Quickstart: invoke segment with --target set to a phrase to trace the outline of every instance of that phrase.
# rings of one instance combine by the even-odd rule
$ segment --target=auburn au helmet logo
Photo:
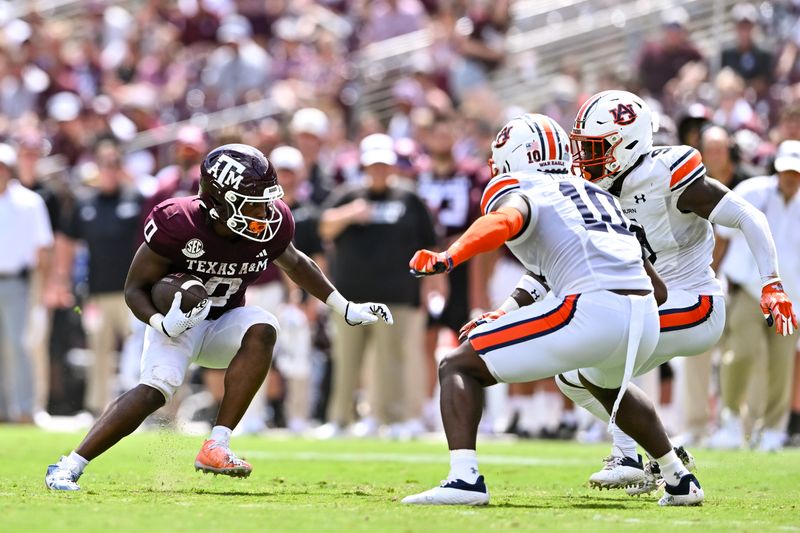
[[[497,149],[501,147],[507,143],[510,137],[510,132],[513,126],[505,126],[498,134],[494,145]]]
[[[610,111],[613,117],[613,123],[620,125],[627,125],[632,123],[636,120],[637,116],[631,104],[623,104],[621,103],[617,105],[616,109],[611,109]]]

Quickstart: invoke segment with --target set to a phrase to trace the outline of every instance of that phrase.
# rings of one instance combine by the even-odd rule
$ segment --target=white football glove
[[[370,302],[362,303],[348,302],[346,306],[344,315],[345,321],[348,325],[353,326],[365,325],[375,323],[381,318],[389,325],[393,324],[393,317],[388,307],[384,304]]]
[[[188,312],[184,313],[181,309],[182,292],[176,292],[173,299],[170,309],[165,316],[155,315],[150,319],[150,323],[155,329],[159,329],[168,337],[173,338],[190,329],[205,320],[211,310],[210,300],[205,298]]]

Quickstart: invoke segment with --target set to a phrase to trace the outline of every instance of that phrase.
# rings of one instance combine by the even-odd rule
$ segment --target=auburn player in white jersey
[[[467,332],[467,341],[447,356],[440,365],[441,411],[451,457],[451,471],[442,485],[402,500],[409,504],[458,504],[479,505],[488,503],[489,496],[483,476],[479,474],[476,453],[476,436],[483,405],[483,388],[499,382],[523,382],[550,377],[570,369],[580,369],[580,383],[596,397],[616,421],[656,458],[662,470],[669,473],[668,495],[659,502],[663,505],[691,505],[701,503],[704,494],[697,479],[685,469],[670,443],[651,402],[635,387],[627,387],[630,376],[649,360],[658,338],[658,314],[652,283],[644,267],[639,243],[612,195],[570,174],[571,157],[566,133],[548,116],[527,114],[510,121],[497,136],[492,147],[493,165],[504,173],[494,177],[485,190],[481,203],[483,213],[446,252],[418,251],[409,263],[414,276],[445,273],[474,256],[506,244],[529,272],[541,270],[556,297],[534,302],[547,291],[541,282],[526,274],[500,311]]]
[[[779,277],[776,248],[764,215],[717,181],[707,177],[700,153],[689,146],[652,146],[654,120],[648,105],[633,93],[611,90],[593,95],[579,110],[571,136],[574,168],[587,180],[618,197],[624,213],[632,222],[649,259],[667,287],[668,300],[659,308],[661,335],[651,360],[639,370],[644,373],[675,357],[700,354],[714,346],[722,333],[725,320],[725,307],[721,288],[710,266],[714,241],[711,223],[741,229],[758,264],[763,286],[761,308],[769,324],[775,323],[778,334],[789,335],[797,323]],[[604,468],[590,477],[590,484],[602,488],[629,487],[628,493],[638,494],[655,489],[657,473],[651,464],[644,469],[633,439],[618,428],[613,428],[613,448]],[[597,416],[609,420],[605,410],[579,382],[577,373],[571,372],[556,377],[557,384],[565,394]],[[677,449],[688,465],[692,462],[691,456]]]

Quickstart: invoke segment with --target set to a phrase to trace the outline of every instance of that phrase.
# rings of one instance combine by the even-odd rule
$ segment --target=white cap
[[[280,39],[290,41],[302,41],[305,37],[300,20],[292,17],[284,16],[277,20],[272,27],[275,35]]]
[[[327,115],[322,111],[316,108],[302,108],[295,112],[292,118],[289,126],[290,130],[293,134],[306,133],[311,134],[321,139],[327,136],[329,127],[329,121]]]
[[[189,146],[201,152],[206,149],[206,141],[204,132],[202,128],[193,124],[183,125],[177,132],[176,137],[176,142]]]
[[[3,29],[7,42],[16,46],[18,46],[30,38],[32,34],[32,28],[28,23],[20,19],[14,19],[7,23]]]
[[[278,146],[269,154],[269,159],[275,169],[284,169],[294,171],[296,172],[302,169],[304,164],[303,156],[299,150],[290,146]]]
[[[753,24],[758,23],[759,14],[758,10],[752,3],[737,3],[731,11],[731,17],[736,22],[749,22]]]
[[[1,164],[9,168],[15,168],[17,163],[17,156],[16,151],[11,145],[4,143],[0,143],[0,164]]]
[[[75,93],[65,91],[57,93],[50,98],[47,103],[47,111],[49,116],[56,121],[63,122],[73,120],[78,117],[82,106],[81,98]]]
[[[689,14],[683,7],[679,6],[664,9],[661,13],[661,22],[663,26],[676,27],[685,28],[689,20]]]
[[[366,167],[374,164],[381,163],[394,166],[397,162],[397,156],[394,150],[394,142],[392,138],[385,134],[376,133],[368,136],[363,139],[360,144],[360,150],[361,154],[360,159],[361,164]]]
[[[779,145],[774,165],[776,172],[793,171],[800,172],[800,141],[796,140],[788,140],[783,142]]]
[[[236,14],[225,16],[217,31],[216,36],[218,41],[222,43],[239,43],[249,38],[252,34],[252,25],[246,17]]]

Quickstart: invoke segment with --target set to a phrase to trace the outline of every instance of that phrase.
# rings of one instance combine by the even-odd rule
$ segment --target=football
[[[154,305],[160,313],[165,314],[169,311],[176,292],[182,292],[181,311],[188,312],[195,306],[208,296],[202,281],[197,277],[187,273],[179,272],[169,274],[158,281],[152,286],[151,293],[151,298]]]

